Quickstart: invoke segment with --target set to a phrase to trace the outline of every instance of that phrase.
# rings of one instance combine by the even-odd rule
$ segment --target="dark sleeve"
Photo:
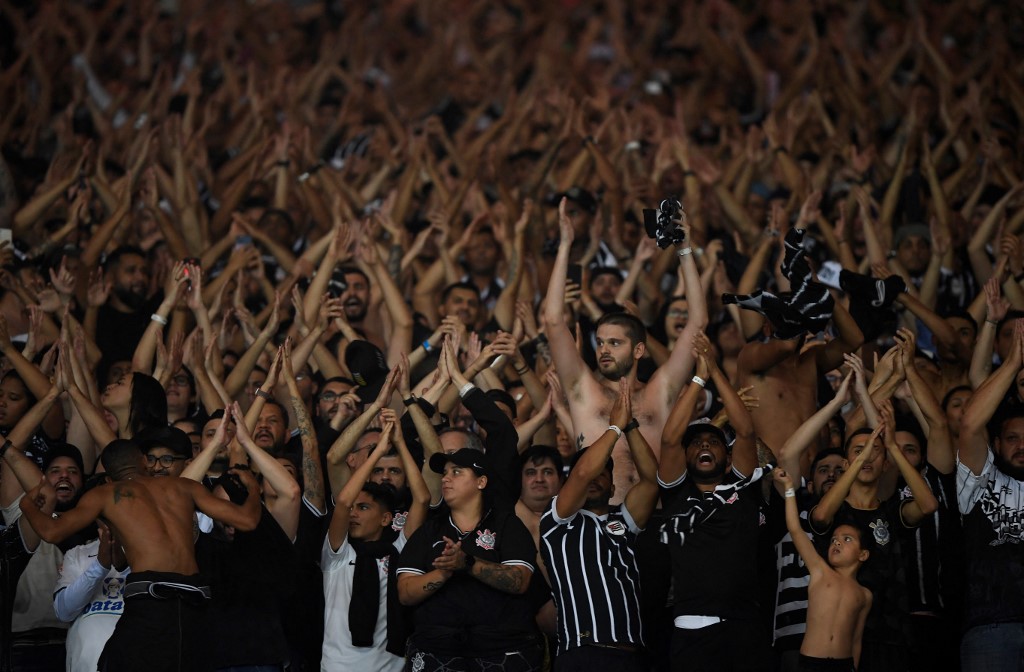
[[[535,572],[537,551],[530,533],[526,527],[516,515],[509,514],[503,527],[503,539],[499,540],[498,545],[499,556],[501,564],[524,566]]]
[[[420,527],[407,542],[398,559],[397,574],[408,573],[421,575],[433,569],[433,562],[440,553],[438,550],[435,554],[432,550],[435,535],[431,531],[432,526],[428,524]]]
[[[424,449],[414,422],[410,414],[407,412],[400,417],[400,423],[402,432],[411,455],[421,469],[425,460]],[[435,413],[437,409],[428,401],[423,399],[417,398],[417,404],[430,419]]]
[[[503,499],[506,495],[509,501],[497,502],[503,505],[512,505],[519,498],[521,486],[521,474],[518,449],[518,434],[514,425],[492,400],[488,399],[481,388],[473,387],[461,401],[477,423],[486,433],[485,446],[487,455],[494,472],[496,480],[500,480]]]

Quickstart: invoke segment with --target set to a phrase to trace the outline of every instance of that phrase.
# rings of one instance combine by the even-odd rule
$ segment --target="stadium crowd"
[[[1024,670],[1024,10],[1014,3],[683,0],[357,2],[148,0],[0,1],[0,648],[0,670],[254,671],[809,670]]]

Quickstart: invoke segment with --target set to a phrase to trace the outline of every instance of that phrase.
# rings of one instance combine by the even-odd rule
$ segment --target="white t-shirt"
[[[53,611],[52,602],[53,587],[63,560],[63,553],[54,545],[41,540],[39,545],[18,581],[13,608],[12,621],[12,632],[20,633],[39,628],[66,628],[67,624],[58,620]],[[8,526],[15,525],[21,517],[20,501],[24,494],[22,494],[9,506],[1,511]]]
[[[386,651],[387,625],[387,586],[389,557],[377,560],[379,583],[379,607],[373,647],[354,647],[351,642],[351,635],[349,627],[349,608],[352,595],[351,591],[355,568],[356,554],[346,535],[337,552],[331,550],[329,537],[325,537],[321,559],[321,566],[324,574],[325,610],[325,622],[321,672],[347,672],[351,670],[362,672],[401,672],[404,666],[404,658],[396,656]],[[397,561],[397,554],[405,547],[406,539],[403,531],[394,542],[396,553],[389,559]]]
[[[99,657],[124,608],[123,590],[130,568],[120,571],[113,567],[108,570],[102,567],[97,560],[99,544],[98,539],[72,549],[66,554],[54,591],[68,590],[77,580],[91,584],[86,603],[70,628],[67,638],[67,672],[92,672],[96,670]]]

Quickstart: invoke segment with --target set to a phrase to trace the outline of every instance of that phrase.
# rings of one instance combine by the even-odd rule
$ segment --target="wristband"
[[[788,488],[785,491],[784,496],[786,499],[795,497],[795,490],[792,488]]]
[[[678,256],[683,257],[681,256],[686,256],[692,254],[692,249],[689,247],[685,247],[678,251]]]
[[[280,167],[287,167],[291,164],[289,160],[279,160],[275,162],[275,166]]]
[[[13,442],[8,439],[0,446],[0,460],[2,460],[7,451],[13,446]]]
[[[416,404],[418,400],[415,396],[411,396],[403,400],[404,406],[408,407],[412,406]]]
[[[684,178],[689,177],[696,176],[696,175],[695,171],[691,170],[684,170],[683,174]]]
[[[621,437],[623,433],[622,429],[615,425],[609,425],[606,431],[609,430],[613,431],[616,433],[617,437]]]
[[[459,394],[460,398],[464,398],[466,394],[468,394],[476,386],[472,382],[468,382],[461,386],[459,390]]]
[[[641,143],[635,140],[626,143],[624,149],[625,152],[635,151],[641,149]]]
[[[151,321],[156,322],[164,326],[168,326],[168,320],[164,317],[154,312],[150,317]]]
[[[694,375],[691,380],[694,383],[698,384],[702,388],[706,388],[706,380],[700,377],[701,376]]]
[[[639,422],[634,416],[622,429],[623,433],[627,434],[632,431],[639,428]]]
[[[474,565],[476,560],[475,556],[468,554],[464,554],[465,556],[464,565],[462,570],[469,573]]]
[[[265,391],[259,388],[258,387],[255,393],[255,396],[259,397],[265,400],[271,400],[271,395]]]
[[[425,339],[421,344],[421,345],[426,353],[430,353],[432,349],[428,339]]]
[[[784,146],[780,146],[773,149],[773,153],[777,154],[782,153],[788,153],[788,149]]]
[[[516,373],[520,375],[520,376],[525,375],[530,371],[529,367],[524,366],[523,368],[515,367],[515,369]]]
[[[998,322],[986,318],[984,323],[991,324],[994,326],[998,326]]]

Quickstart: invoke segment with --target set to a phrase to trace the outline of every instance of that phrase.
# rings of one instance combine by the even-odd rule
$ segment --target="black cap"
[[[351,341],[345,350],[345,362],[357,386],[354,391],[363,404],[372,403],[379,393],[389,372],[383,352],[370,342],[363,340]]]
[[[56,458],[65,457],[72,459],[78,467],[79,471],[84,477],[85,473],[83,456],[78,448],[71,444],[62,442],[57,444],[51,444],[49,449],[43,456],[43,465],[42,469],[44,473]]]
[[[481,451],[468,448],[463,448],[451,454],[437,453],[431,456],[429,463],[431,470],[439,474],[443,474],[445,467],[449,462],[464,468],[471,468],[476,472],[478,476],[488,476],[488,466],[485,456]]]
[[[724,431],[705,418],[695,421],[689,425],[684,434],[682,440],[682,445],[684,448],[690,445],[697,436],[701,434],[708,433],[714,434],[722,443],[724,447],[729,448],[730,444]]]
[[[187,434],[182,430],[176,427],[157,427],[145,429],[134,437],[143,453],[146,453],[153,448],[162,447],[170,450],[179,457],[191,458],[193,454],[193,446]]]

